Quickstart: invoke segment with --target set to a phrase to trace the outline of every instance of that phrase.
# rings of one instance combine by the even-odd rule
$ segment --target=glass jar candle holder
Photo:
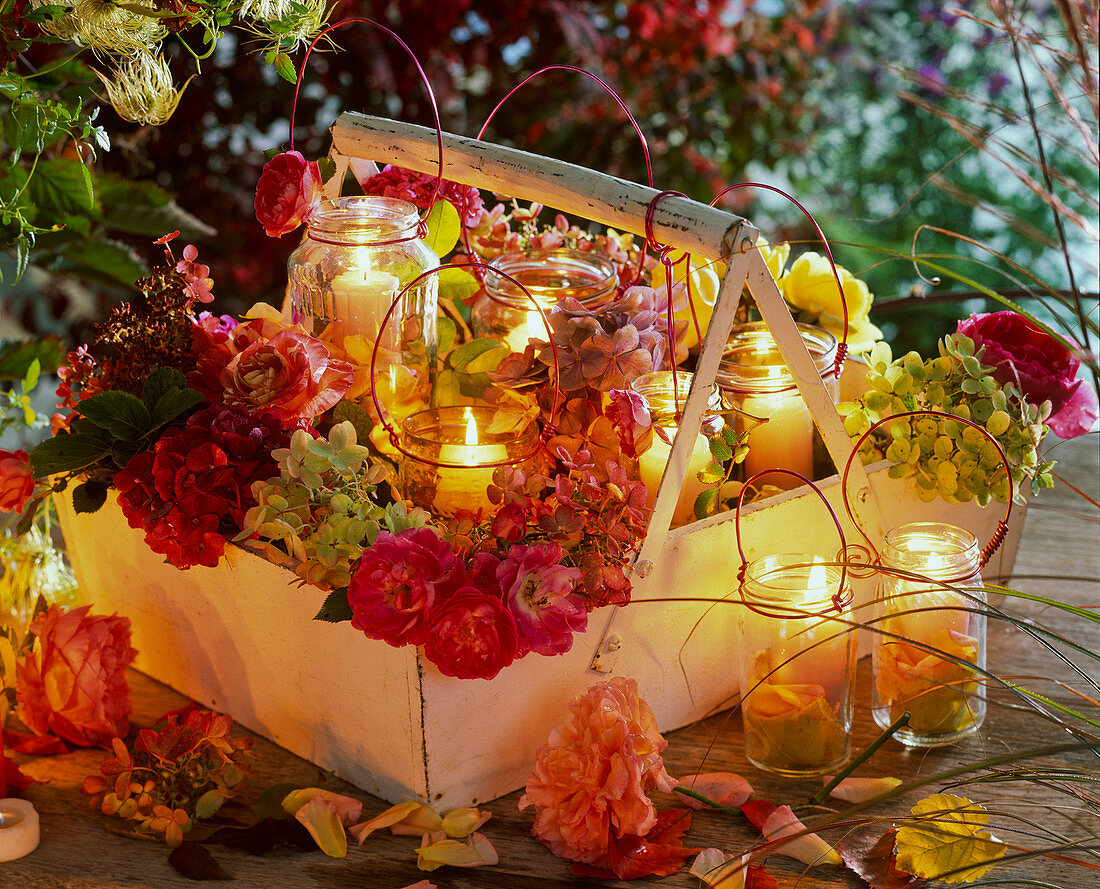
[[[743,605],[739,617],[739,648],[741,703],[747,758],[759,769],[790,777],[814,776],[833,772],[849,758],[853,705],[856,634],[848,622],[851,593],[839,567],[823,564],[811,557],[785,553],[749,562],[742,588]]]
[[[537,443],[537,427],[533,423],[521,431],[489,432],[496,409],[485,406],[449,406],[421,411],[407,418],[402,425],[401,443],[411,456],[405,455],[399,463],[398,484],[404,497],[439,517],[451,517],[462,511],[486,517],[493,515],[498,507],[489,500],[487,492],[497,465],[510,463],[526,469],[532,462]]]
[[[982,611],[985,601],[980,574],[980,556],[977,539],[969,531],[944,523],[925,522],[904,524],[885,535],[881,556],[884,567],[920,577],[882,575],[878,585],[878,615],[873,653],[873,717],[883,729],[908,710],[911,721],[893,736],[907,746],[928,747],[950,743],[977,731],[983,721],[986,708],[980,670],[985,668],[986,617]],[[966,589],[965,596],[946,584]]]
[[[547,249],[505,253],[490,262],[492,268],[485,271],[483,283],[485,294],[472,310],[471,323],[475,335],[498,340],[515,352],[524,352],[530,338],[546,341],[549,334],[532,299],[546,314],[568,296],[577,299],[587,310],[598,310],[614,300],[618,284],[617,270],[609,260],[596,254],[567,249]],[[503,272],[524,286],[530,294],[501,274],[494,274],[493,269]]]
[[[674,394],[672,371],[657,371],[635,378],[630,387],[647,401],[654,426],[654,433],[650,447],[638,457],[639,478],[645,485],[647,493],[647,506],[652,509],[671,451],[672,443],[678,430],[679,419],[694,377],[690,372],[677,371],[675,392]],[[704,414],[703,423],[689,456],[684,483],[674,511],[672,522],[673,526],[687,524],[694,518],[694,505],[698,496],[707,486],[698,480],[698,473],[711,462],[709,440],[723,428],[723,421],[714,411],[721,409],[720,396],[715,387],[709,402],[710,411]]]
[[[438,280],[431,275],[409,289],[381,328],[400,289],[440,264],[439,259],[418,235],[419,217],[417,207],[404,200],[379,196],[339,197],[322,202],[309,218],[306,237],[287,261],[291,312],[311,332],[332,346],[337,355],[368,368],[374,347],[379,345],[374,379],[381,400],[398,421],[428,405],[437,346]],[[373,410],[368,393],[362,401]]]
[[[796,387],[794,379],[771,333],[763,322],[753,322],[737,328],[728,340],[716,377],[725,409],[733,414],[733,426],[739,432],[748,432],[748,453],[742,467],[745,479],[770,467],[793,470],[810,479],[820,476],[815,471],[815,455],[823,454],[811,413]],[[834,365],[837,347],[836,337],[823,329],[801,323],[796,326],[834,402],[838,398],[839,384]],[[778,474],[768,481],[778,487],[793,488],[801,484],[796,478]]]

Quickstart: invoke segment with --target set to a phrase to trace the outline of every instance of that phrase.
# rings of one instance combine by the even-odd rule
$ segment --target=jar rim
[[[410,415],[402,423],[403,442],[409,450],[429,460],[438,460],[438,450],[444,445],[456,444],[463,447],[477,448],[502,445],[525,448],[533,446],[537,437],[537,426],[533,423],[518,431],[488,431],[497,409],[484,405],[453,405],[423,410]],[[477,431],[477,443],[470,445],[465,444],[465,434],[471,420]],[[494,465],[500,461],[486,461]]]
[[[671,383],[672,371],[662,370],[643,374],[631,381],[630,389],[645,398],[652,411],[657,410],[663,415],[682,411],[695,376],[693,372],[677,370],[677,393],[676,404],[674,409]],[[721,396],[716,383],[710,385],[710,393],[706,405],[715,412],[721,409]],[[659,400],[660,407],[656,408],[650,399]]]
[[[980,569],[980,553],[976,536],[967,529],[941,522],[911,522],[893,528],[884,536],[882,554],[884,565],[900,569],[908,570],[941,580],[952,579],[961,580],[971,576]]]
[[[597,253],[569,248],[536,248],[507,252],[499,255],[490,262],[484,276],[485,289],[492,294],[493,300],[511,308],[532,309],[531,301],[523,291],[502,275],[493,275],[498,270],[508,275],[530,290],[532,298],[545,310],[553,309],[564,296],[574,296],[587,310],[597,310],[610,303],[618,285],[618,271],[609,259]],[[533,283],[527,279],[535,273],[545,271],[546,265],[553,265],[582,279],[559,287],[543,286],[537,291],[532,289]],[[564,294],[555,294],[554,289],[569,290]]]
[[[837,598],[850,599],[850,583],[840,566],[816,554],[798,553],[781,553],[750,560],[746,566],[741,592],[742,597],[748,605],[774,609],[778,607],[787,609],[790,616],[797,616],[795,609],[818,613],[838,610]],[[841,582],[843,576],[845,581],[842,589]]]
[[[377,244],[414,234],[420,221],[418,208],[410,202],[399,198],[376,195],[362,195],[324,199],[307,219],[307,232],[310,239],[350,245],[366,245]]]
[[[734,330],[725,346],[716,377],[721,389],[725,391],[754,393],[783,391],[795,387],[795,381],[771,332],[764,321],[744,324]],[[823,328],[797,321],[796,326],[817,369],[823,380],[836,376],[835,361],[838,345],[835,335]],[[760,359],[765,357],[776,359],[765,364]],[[746,357],[756,357],[756,362],[745,361]]]

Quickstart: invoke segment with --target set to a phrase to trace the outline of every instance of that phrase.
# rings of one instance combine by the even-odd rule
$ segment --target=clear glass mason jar
[[[408,417],[402,425],[401,444],[412,456],[404,455],[399,459],[398,485],[404,497],[437,516],[450,517],[461,511],[480,515],[484,519],[492,516],[499,507],[489,500],[487,492],[497,466],[506,463],[526,469],[533,465],[538,436],[537,425],[533,423],[521,430],[489,431],[497,410],[492,406],[448,406],[425,410]]]
[[[841,590],[841,569],[800,554],[780,554],[749,562],[742,588],[743,607],[739,611],[740,690],[747,759],[762,770],[794,778],[831,773],[849,759],[853,706],[856,634],[849,622],[851,593],[847,580]]]
[[[979,669],[985,669],[986,625],[978,543],[971,532],[945,523],[921,522],[902,525],[886,534],[881,553],[883,566],[920,577],[894,576],[884,571],[878,584],[878,608],[873,656],[873,717],[883,729],[908,710],[910,722],[893,736],[908,746],[927,747],[950,743],[976,731],[983,722],[986,706]],[[967,590],[965,595],[950,588],[947,584]]]
[[[419,217],[417,208],[407,201],[383,196],[353,196],[323,201],[308,219],[306,238],[288,259],[290,309],[306,328],[332,346],[336,356],[348,358],[361,367],[369,367],[373,348],[378,343],[375,380],[380,400],[398,421],[429,404],[437,344],[438,280],[432,275],[407,291],[381,331],[382,321],[400,290],[420,275],[439,266],[439,259],[418,235]],[[365,404],[370,404],[368,380],[357,374],[359,395]]]
[[[483,284],[485,293],[472,309],[471,322],[474,335],[498,340],[516,352],[523,352],[532,337],[543,341],[547,340],[547,330],[531,298],[547,313],[566,297],[576,298],[587,310],[598,310],[614,300],[618,284],[617,272],[610,260],[596,254],[568,249],[546,249],[505,253],[495,258],[490,265],[513,278],[530,291],[531,299],[516,284],[491,270],[485,270]]]
[[[639,478],[646,486],[648,507],[652,509],[671,451],[672,443],[677,432],[679,419],[694,377],[691,372],[677,371],[675,394],[671,371],[657,371],[637,377],[631,384],[631,388],[646,400],[655,429],[650,447],[638,457]],[[723,427],[723,419],[714,412],[721,409],[720,395],[715,386],[707,405],[711,409],[704,413],[702,426],[689,457],[684,483],[673,514],[672,525],[677,526],[690,522],[694,516],[694,505],[698,495],[708,487],[698,480],[698,473],[710,463],[709,438],[717,434]]]
[[[797,471],[811,480],[833,472],[808,407],[804,401],[773,337],[764,322],[753,322],[736,328],[727,342],[716,377],[725,408],[733,414],[733,426],[739,432],[747,432],[749,451],[742,467],[744,479],[766,469],[779,468]],[[835,402],[838,396],[839,383],[835,368],[837,341],[829,331],[799,322],[797,327],[826,387]],[[765,478],[765,483],[787,489],[799,486],[798,480],[786,475],[776,474]]]

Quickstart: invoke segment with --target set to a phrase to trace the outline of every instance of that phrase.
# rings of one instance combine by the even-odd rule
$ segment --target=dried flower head
[[[32,0],[32,6],[65,6],[69,10],[66,14],[42,23],[40,27],[47,34],[88,47],[98,54],[123,56],[147,51],[162,40],[167,32],[162,22],[157,18],[139,13],[107,0],[62,0],[58,3],[48,0]]]
[[[170,69],[162,57],[142,48],[116,65],[110,78],[100,72],[96,72],[106,87],[111,105],[121,117],[131,122],[159,126],[167,122],[175,111],[186,85],[178,91],[173,83]]]
[[[328,6],[326,0],[245,0],[240,9],[240,18],[253,20],[249,29],[264,41],[270,44],[269,49],[279,48],[284,52],[291,52],[312,42],[326,25],[333,7]]]

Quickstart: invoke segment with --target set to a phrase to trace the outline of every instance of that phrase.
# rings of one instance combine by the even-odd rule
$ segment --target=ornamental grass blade
[[[982,876],[1005,854],[1006,846],[983,828],[988,822],[988,814],[982,806],[967,799],[949,794],[936,794],[923,800],[910,810],[916,819],[899,827],[897,833],[897,866],[904,871],[929,879],[940,879],[947,883],[970,882]]]

